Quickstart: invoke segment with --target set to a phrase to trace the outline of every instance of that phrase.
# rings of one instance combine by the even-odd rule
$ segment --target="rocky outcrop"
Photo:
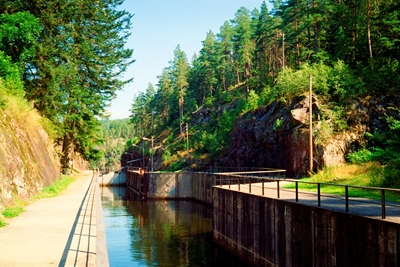
[[[213,165],[228,167],[251,167],[278,168],[287,169],[287,176],[294,177],[307,175],[309,170],[309,96],[300,96],[288,103],[276,102],[244,115],[237,122],[231,134],[232,144],[219,158],[212,160]],[[317,100],[313,98],[313,159],[314,171],[325,166],[336,165],[345,163],[345,155],[359,147],[365,142],[365,133],[378,131],[387,126],[383,114],[397,114],[394,110],[388,108],[398,106],[400,102],[398,97],[376,96],[378,97],[367,97],[347,104],[347,121],[349,128],[338,133],[324,135],[325,127],[329,126],[330,121],[320,121],[322,112]]]
[[[57,154],[54,148],[53,140],[49,139],[47,134],[44,129],[40,126],[38,114],[14,114],[7,111],[1,110],[0,121],[0,211],[4,205],[12,202],[15,197],[26,198],[39,191],[45,186],[48,186],[60,176],[59,161]]]

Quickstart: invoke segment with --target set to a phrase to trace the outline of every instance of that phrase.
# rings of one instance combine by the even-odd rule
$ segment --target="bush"
[[[346,157],[347,159],[350,163],[355,164],[367,163],[373,159],[373,153],[369,150],[365,148],[362,149],[351,153],[349,153]]]
[[[301,94],[309,90],[309,75],[312,74],[312,84],[313,92],[320,95],[330,97],[337,97],[339,101],[346,99],[350,96],[363,92],[364,88],[364,84],[362,80],[356,76],[349,66],[340,61],[336,61],[332,66],[325,65],[324,63],[309,64],[305,63],[297,71],[289,68],[279,75],[277,82],[274,88],[276,95],[285,99]]]
[[[390,161],[384,168],[383,175],[383,179],[384,177],[382,184],[383,187],[394,188],[400,188],[400,159],[398,158]]]

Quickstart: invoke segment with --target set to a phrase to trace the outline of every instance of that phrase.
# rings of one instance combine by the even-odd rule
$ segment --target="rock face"
[[[47,134],[39,124],[24,114],[17,116],[11,115],[1,111],[0,120],[0,211],[5,204],[11,203],[16,196],[23,198],[28,197],[40,190],[45,186],[49,185],[60,176],[59,159],[53,145],[53,141],[49,139]]]
[[[287,177],[295,177],[307,175],[309,171],[309,96],[300,96],[288,103],[276,102],[250,113],[245,114],[237,122],[231,134],[233,144],[218,158],[213,160],[212,164],[227,167],[236,167],[240,166],[287,169]],[[364,137],[366,131],[373,132],[387,126],[383,116],[390,111],[389,106],[397,107],[400,102],[398,97],[367,97],[361,100],[348,103],[347,121],[350,127],[346,130],[336,134],[329,134],[327,139],[323,137],[324,123],[330,123],[320,121],[321,110],[316,99],[313,99],[313,161],[314,171],[325,166],[337,165],[345,163],[345,155],[358,147],[365,142]]]

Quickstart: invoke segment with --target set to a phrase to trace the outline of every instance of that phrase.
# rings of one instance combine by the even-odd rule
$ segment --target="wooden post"
[[[310,73],[309,78],[309,170],[310,174],[313,173],[313,135],[312,130],[313,132],[312,125],[312,76]]]
[[[283,32],[282,34],[282,71],[284,74],[285,66],[285,36]]]

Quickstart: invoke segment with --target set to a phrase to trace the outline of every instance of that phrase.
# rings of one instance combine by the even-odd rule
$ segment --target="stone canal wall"
[[[216,242],[246,260],[258,266],[362,266],[400,266],[400,224],[342,213],[285,201],[214,187],[213,195],[213,237]]]

